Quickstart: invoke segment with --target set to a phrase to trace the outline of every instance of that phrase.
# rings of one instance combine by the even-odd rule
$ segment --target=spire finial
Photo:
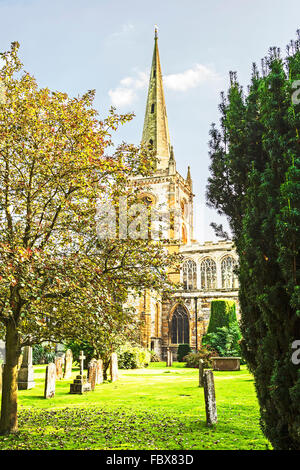
[[[155,39],[159,38],[158,37],[158,27],[159,26],[155,25]]]

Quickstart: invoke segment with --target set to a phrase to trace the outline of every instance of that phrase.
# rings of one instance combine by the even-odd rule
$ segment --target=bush
[[[66,349],[71,349],[73,356],[73,360],[79,363],[79,359],[80,351],[83,351],[84,355],[86,358],[84,362],[84,368],[87,368],[87,364],[89,363],[91,359],[95,357],[95,355],[94,348],[87,342],[83,342],[71,341],[65,345]]]
[[[51,362],[54,362],[55,358],[55,350],[53,346],[51,345],[46,345],[38,344],[33,346],[32,351],[32,361],[34,365],[41,364],[47,364]]]
[[[151,356],[150,352],[145,349],[138,346],[134,346],[129,344],[121,345],[118,352],[118,365],[120,369],[131,369],[142,368],[148,366],[150,362]]]
[[[233,324],[237,324],[236,305],[234,301],[227,300],[223,300],[219,299],[220,300],[213,300],[211,303],[211,307],[210,318],[207,333],[215,333],[218,328],[225,327],[229,327]]]
[[[185,355],[184,360],[186,363],[185,367],[194,368],[198,368],[200,359],[202,359],[204,363],[203,365],[207,368],[212,367],[211,357],[213,357],[217,355],[216,351],[209,347],[210,346],[202,345],[200,349],[197,353],[193,352],[190,352],[186,357]]]
[[[178,362],[183,362],[184,357],[188,355],[191,351],[191,348],[189,344],[181,344],[178,346],[177,353],[177,358]]]
[[[232,324],[231,326],[218,328],[217,327],[216,332],[207,334],[202,338],[202,343],[217,351],[218,355],[222,357],[228,356],[231,357],[241,357],[241,350],[239,342],[241,339],[241,335],[240,330],[238,324]]]

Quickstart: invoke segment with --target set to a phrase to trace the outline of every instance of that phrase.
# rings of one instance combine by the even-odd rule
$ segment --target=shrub
[[[94,348],[87,342],[83,342],[72,341],[70,342],[65,344],[66,350],[71,349],[73,356],[73,360],[78,362],[79,364],[79,359],[80,351],[83,351],[84,355],[86,358],[84,362],[84,367],[86,368],[91,359],[96,356],[95,355]]]
[[[55,350],[53,346],[51,345],[46,345],[38,344],[33,346],[32,351],[32,361],[34,365],[41,364],[47,364],[51,362],[54,362],[55,358]]]
[[[191,348],[189,344],[181,344],[178,346],[177,353],[177,359],[179,362],[183,362],[183,358],[188,355],[191,351]]]
[[[202,343],[217,351],[218,355],[223,357],[228,356],[226,357],[241,356],[241,350],[239,342],[241,339],[241,335],[240,330],[238,324],[233,324],[228,327],[217,328],[216,332],[207,334],[202,338]]]
[[[224,327],[228,327],[233,324],[237,324],[236,309],[236,305],[234,301],[226,300],[218,299],[220,300],[213,300],[211,303],[211,307],[210,318],[207,333],[215,333],[218,328]]]
[[[185,367],[194,368],[198,368],[200,359],[202,359],[204,363],[204,367],[208,368],[212,366],[211,360],[211,356],[212,357],[216,356],[216,351],[209,347],[210,346],[202,345],[200,349],[197,353],[193,352],[191,352],[186,356],[183,358],[186,363]]]
[[[118,353],[118,362],[119,368],[124,369],[129,369],[142,368],[148,366],[150,362],[151,356],[150,352],[145,349],[138,346],[134,346],[128,343],[124,345],[120,346]]]

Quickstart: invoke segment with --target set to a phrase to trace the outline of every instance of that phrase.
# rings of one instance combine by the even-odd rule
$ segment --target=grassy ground
[[[164,363],[152,363],[148,369],[121,371],[119,382],[97,385],[95,391],[82,395],[72,395],[68,393],[71,380],[57,381],[55,398],[45,400],[43,396],[45,366],[35,366],[35,389],[19,391],[19,433],[14,436],[0,436],[0,450],[9,449],[145,449],[173,450],[178,449],[261,449],[272,448],[262,434],[258,424],[259,414],[252,377],[244,365],[240,372],[214,372],[215,378],[218,418],[218,425],[213,429],[207,428],[205,422],[204,390],[198,387],[198,370],[184,368],[183,364],[175,363],[173,368],[166,368]],[[73,368],[73,377],[78,373],[78,369]]]

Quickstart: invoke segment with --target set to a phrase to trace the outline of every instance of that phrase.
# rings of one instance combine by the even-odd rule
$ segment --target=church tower
[[[172,246],[183,244],[191,244],[193,237],[193,202],[192,181],[189,167],[186,178],[182,177],[176,170],[176,164],[173,146],[171,145],[166,107],[164,94],[163,81],[158,45],[158,37],[157,28],[155,28],[154,46],[147,99],[142,137],[142,143],[151,145],[158,160],[156,168],[152,175],[147,177],[142,178],[136,177],[133,180],[135,186],[140,186],[141,190],[156,209],[169,213],[170,219],[170,229],[167,237],[170,241],[169,248],[172,252]]]
[[[191,173],[188,167],[186,179],[177,172],[174,150],[170,138],[164,93],[163,80],[158,45],[158,35],[156,27],[154,41],[154,49],[152,59],[142,138],[142,143],[151,145],[157,158],[157,165],[152,174],[146,177],[133,177],[131,183],[138,189],[142,200],[160,213],[166,214],[169,219],[169,227],[167,235],[162,237],[168,239],[167,247],[170,253],[179,252],[181,246],[191,244],[193,237],[193,198]],[[143,324],[140,341],[142,346],[153,349],[161,357],[163,347],[169,334],[169,327],[167,317],[163,312],[164,308],[164,303],[159,293],[151,292],[147,290],[142,297],[136,300],[136,307]],[[169,273],[170,280],[176,283],[180,282],[180,273],[175,271]]]

